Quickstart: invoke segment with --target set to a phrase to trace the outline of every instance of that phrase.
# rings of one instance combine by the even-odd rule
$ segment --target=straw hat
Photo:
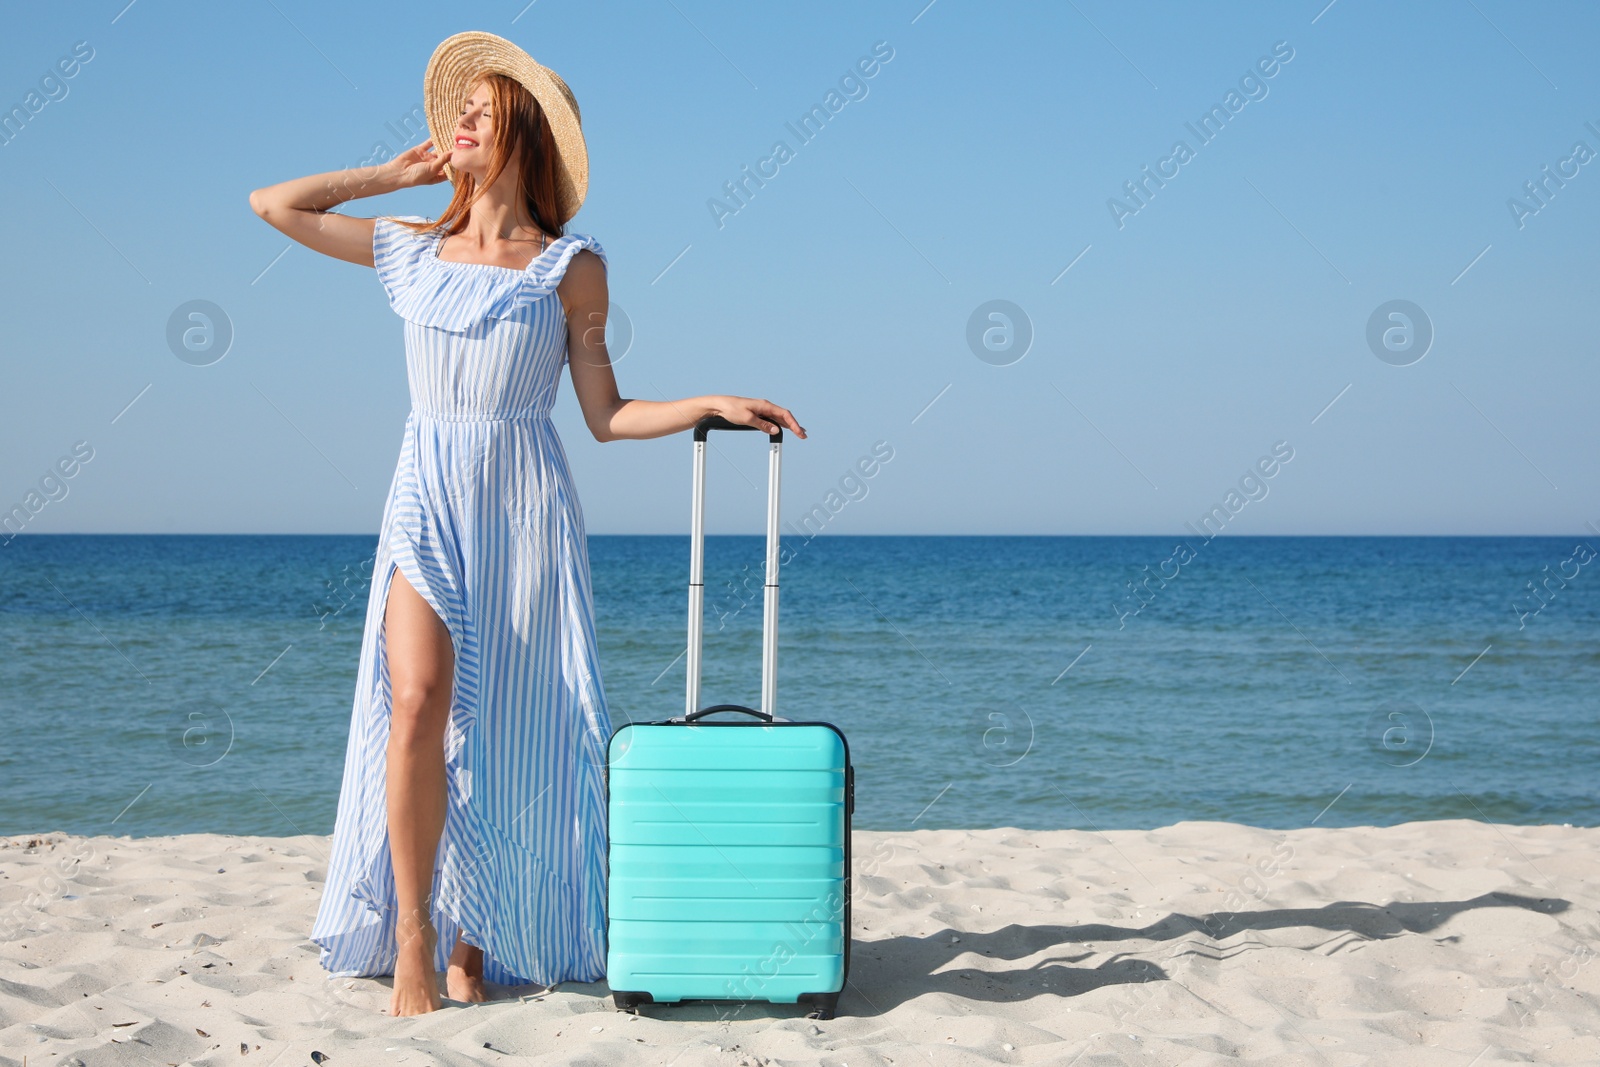
[[[436,152],[449,152],[464,100],[484,74],[497,73],[511,77],[526,87],[543,109],[558,148],[558,194],[562,218],[551,222],[562,225],[576,214],[587,193],[588,161],[577,102],[565,82],[552,70],[540,64],[514,43],[487,32],[469,31],[450,36],[436,48],[426,68],[424,79],[424,109]],[[455,168],[445,165],[445,174],[453,181]]]

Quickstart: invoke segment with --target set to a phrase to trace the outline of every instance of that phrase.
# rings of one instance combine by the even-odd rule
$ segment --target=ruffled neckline
[[[439,255],[446,235],[437,231],[431,231],[428,235],[430,242],[429,254],[436,262],[453,266],[478,267],[510,272],[516,274],[523,274],[535,270],[540,261],[558,248],[562,243],[581,235],[566,234],[556,238],[524,268],[514,268],[493,264],[464,261],[446,261]]]
[[[409,322],[454,332],[465,332],[490,319],[504,318],[556,291],[576,252],[588,247],[606,263],[606,254],[596,239],[586,234],[567,234],[559,237],[522,269],[492,264],[443,260],[437,255],[445,236],[438,230],[414,233],[381,217],[374,225],[374,264],[394,310]],[[406,221],[427,221],[415,216],[405,216]]]

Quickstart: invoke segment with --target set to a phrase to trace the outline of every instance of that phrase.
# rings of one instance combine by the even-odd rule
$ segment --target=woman
[[[605,969],[604,747],[610,726],[598,667],[583,516],[550,414],[565,363],[587,426],[598,441],[651,438],[683,431],[709,413],[766,431],[805,432],[788,410],[765,400],[719,394],[659,403],[620,397],[605,346],[606,256],[593,236],[561,232],[587,192],[587,157],[576,104],[561,78],[500,37],[468,32],[442,42],[429,63],[423,90],[432,139],[380,166],[305,177],[252,192],[251,206],[265,221],[314,250],[375,269],[392,306],[404,319],[412,407],[382,521],[327,881],[312,935],[329,976],[394,974],[391,1015],[417,1015],[440,1007],[436,973],[447,964],[447,995],[458,1002],[485,1001],[485,981],[514,984],[599,980]],[[360,218],[329,212],[340,202],[448,179],[455,194],[439,220]]]

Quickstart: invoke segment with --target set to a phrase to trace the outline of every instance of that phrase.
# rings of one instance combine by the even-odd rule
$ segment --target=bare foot
[[[447,995],[452,1000],[470,1003],[486,1002],[488,998],[483,979],[483,966],[484,954],[481,948],[466,943],[463,935],[459,935],[450,959],[446,977]]]
[[[436,1010],[442,1006],[433,959],[437,943],[437,933],[431,921],[402,919],[397,928],[398,955],[394,973],[393,991],[389,1012],[393,1016],[419,1015]]]

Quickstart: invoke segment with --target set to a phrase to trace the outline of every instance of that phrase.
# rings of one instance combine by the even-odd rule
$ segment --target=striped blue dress
[[[556,287],[580,248],[605,253],[590,235],[565,234],[523,270],[438,259],[441,234],[417,235],[382,218],[376,220],[373,249],[378,279],[403,323],[411,407],[381,522],[327,879],[311,935],[330,977],[391,975],[396,961],[396,897],[387,830],[386,757],[391,699],[383,620],[393,572],[400,571],[448,627],[457,662],[446,736],[447,810],[432,889],[432,918],[439,935],[434,964],[442,974],[459,932],[485,952],[485,979],[506,985],[598,980],[605,971],[606,843],[604,749],[610,726],[599,669],[584,522],[561,442],[549,417],[568,356],[567,324]]]

